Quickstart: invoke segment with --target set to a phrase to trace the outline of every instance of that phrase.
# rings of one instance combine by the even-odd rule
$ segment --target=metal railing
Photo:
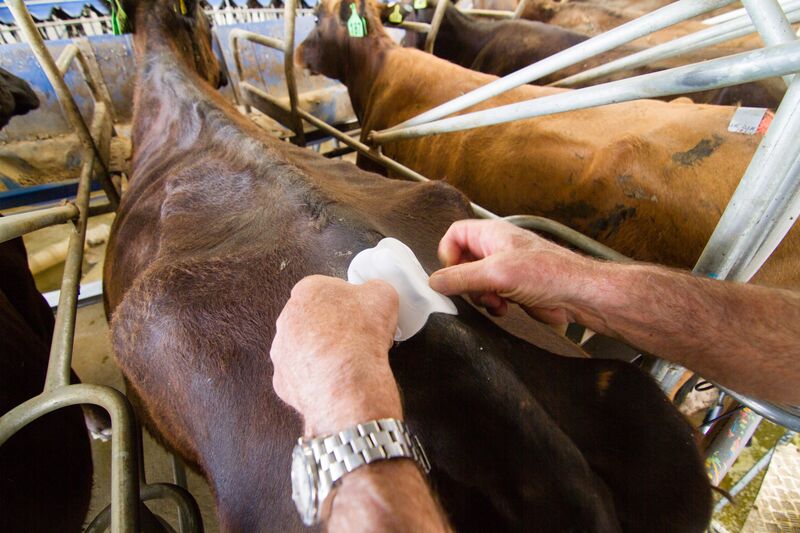
[[[791,0],[784,0],[790,20],[775,0],[744,0],[748,22],[732,17],[733,23],[716,32],[693,37],[698,49],[710,46],[721,35],[748,27],[747,34],[757,29],[767,45],[764,49],[679,68],[450,118],[445,117],[505,92],[672,25],[730,4],[735,0],[680,0],[465,94],[386,130],[369,133],[366,144],[346,135],[297,107],[288,108],[264,92],[251,86],[246,88],[286,113],[297,115],[345,144],[407,179],[427,181],[426,177],[381,154],[380,144],[394,140],[442,133],[639,98],[685,93],[737,84],[800,71],[800,46],[793,32],[785,30],[795,15],[796,4]],[[785,235],[800,212],[800,145],[793,141],[800,137],[799,97],[800,89],[796,80],[789,88],[770,127],[695,268],[695,272],[722,279],[749,280]],[[749,408],[749,423],[756,427],[762,415],[790,429],[800,429],[800,411],[726,391]],[[672,390],[686,370],[676,364],[660,361],[652,370],[665,390]],[[600,255],[602,245],[568,228],[558,237],[588,253]],[[544,219],[537,229],[556,235],[565,226]],[[712,445],[712,450],[727,446],[735,458],[741,450],[723,439]],[[498,218],[496,214],[474,204],[475,215],[485,218]],[[416,24],[423,31],[429,31],[425,49],[432,49],[431,28]],[[510,217],[511,221],[523,226],[527,217]],[[732,417],[730,423],[741,422],[741,413]],[[716,473],[724,477],[727,470]]]
[[[70,223],[67,252],[43,392],[8,411],[0,417],[0,446],[28,424],[50,412],[73,405],[91,404],[104,408],[109,414],[112,427],[111,460],[111,503],[89,526],[89,531],[103,531],[110,525],[111,531],[139,533],[140,513],[151,513],[139,502],[156,498],[168,499],[178,504],[180,531],[202,531],[202,520],[196,503],[185,488],[185,474],[177,460],[173,464],[177,484],[182,482],[183,487],[170,484],[146,484],[139,453],[141,438],[130,404],[122,393],[111,387],[88,384],[70,384],[70,370],[73,351],[79,288],[87,224],[90,216],[116,209],[119,203],[119,193],[110,178],[107,167],[113,112],[107,90],[103,84],[87,43],[79,40],[68,45],[57,60],[53,59],[22,0],[7,0],[6,5],[11,11],[23,36],[30,46],[54,89],[65,115],[81,141],[82,163],[75,202],[25,213],[11,215],[0,219],[0,243],[51,225]],[[75,62],[94,99],[94,111],[90,127],[85,123],[63,77]],[[101,182],[109,203],[90,207],[90,183],[94,175]]]

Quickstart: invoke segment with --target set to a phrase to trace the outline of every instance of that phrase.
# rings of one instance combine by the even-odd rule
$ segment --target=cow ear
[[[350,0],[343,0],[340,2],[339,13],[339,18],[342,23],[346,24],[350,16],[351,12],[349,7],[351,2]]]

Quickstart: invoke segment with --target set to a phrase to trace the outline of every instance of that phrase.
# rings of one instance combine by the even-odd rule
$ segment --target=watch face
[[[302,446],[296,445],[293,451],[292,458],[291,476],[292,484],[292,498],[303,521],[307,525],[312,525],[315,520],[316,509],[314,504],[315,488],[311,474],[309,461],[306,452]]]

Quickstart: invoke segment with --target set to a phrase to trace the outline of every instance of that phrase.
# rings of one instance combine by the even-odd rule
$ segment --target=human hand
[[[399,303],[396,291],[384,281],[371,281],[362,285],[353,285],[339,279],[322,276],[308,276],[296,284],[286,305],[277,320],[275,337],[270,352],[274,367],[273,385],[278,396],[304,416],[306,436],[322,436],[368,420],[387,417],[402,419],[402,410],[398,388],[388,362],[388,350],[392,345],[397,323]]]
[[[454,223],[439,243],[439,258],[446,267],[432,274],[429,284],[433,289],[446,295],[469,294],[475,304],[484,307],[497,317],[507,313],[508,301],[519,304],[529,315],[550,324],[563,324],[575,321],[579,303],[587,290],[594,289],[593,275],[604,263],[577,254],[542,238],[533,233],[503,221],[462,220]]]

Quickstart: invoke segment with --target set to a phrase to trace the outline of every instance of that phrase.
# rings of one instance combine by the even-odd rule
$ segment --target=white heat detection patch
[[[399,318],[395,341],[403,341],[413,336],[422,329],[431,313],[438,312],[457,315],[457,309],[450,299],[430,288],[428,282],[429,277],[411,249],[399,240],[392,238],[384,238],[374,247],[363,250],[354,257],[348,268],[348,282],[355,284],[362,284],[375,279],[380,279],[390,284],[399,293]]]

